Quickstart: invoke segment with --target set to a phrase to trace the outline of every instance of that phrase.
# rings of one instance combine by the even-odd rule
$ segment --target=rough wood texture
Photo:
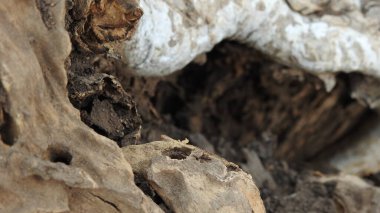
[[[130,146],[123,148],[124,155],[131,164],[133,169],[136,174],[144,178],[155,191],[174,212],[182,213],[193,212],[247,212],[264,213],[265,211],[259,192],[252,180],[252,177],[240,169],[237,165],[228,162],[223,159],[180,141],[158,141],[142,145]]]
[[[81,121],[79,111],[72,106],[67,95],[67,75],[65,67],[70,65],[69,55],[71,50],[70,38],[65,29],[66,0],[53,2],[46,0],[31,1],[21,0],[16,3],[11,1],[3,1],[0,5],[0,113],[0,212],[141,212],[164,212],[161,208],[140,190],[135,184],[131,166],[125,159],[122,151],[115,142],[98,134]],[[83,98],[88,100],[88,94],[99,89],[105,97],[128,106],[129,97],[118,85],[115,79],[105,75],[92,85],[99,88],[83,88],[85,93],[76,93]],[[134,112],[134,106],[130,105],[123,110]],[[101,90],[102,87],[110,87],[109,90]],[[249,187],[254,187],[253,182],[249,182]],[[257,202],[262,202],[257,196]]]
[[[0,34],[1,38],[0,47],[0,79],[6,101],[2,106],[5,125],[2,129],[3,134],[0,152],[0,180],[1,201],[0,208],[2,212],[81,212],[85,209],[90,212],[161,212],[160,208],[150,199],[144,195],[134,183],[133,174],[130,166],[124,158],[121,151],[114,142],[97,134],[81,122],[78,111],[74,109],[68,99],[66,89],[67,80],[64,64],[71,50],[71,45],[68,34],[64,29],[65,1],[59,1],[53,4],[46,1],[36,1],[22,0],[17,2],[17,7],[12,1],[3,1],[0,6]],[[43,7],[37,7],[36,2],[43,2]]]
[[[373,1],[337,0],[328,1],[320,0],[297,1],[293,0],[222,0],[218,1],[196,0],[141,0],[140,4],[145,14],[142,18],[135,37],[130,41],[126,42],[119,48],[120,58],[140,74],[151,75],[165,75],[182,68],[200,54],[210,50],[218,43],[225,39],[232,39],[248,45],[268,55],[282,63],[318,73],[323,72],[358,71],[380,77],[380,51],[376,48],[380,46],[379,33],[379,16],[376,12],[380,6]]]

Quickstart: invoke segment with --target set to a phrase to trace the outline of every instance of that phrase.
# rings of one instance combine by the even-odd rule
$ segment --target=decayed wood
[[[289,130],[284,141],[283,140],[276,153],[278,157],[289,159],[302,159],[309,158],[314,156],[323,149],[335,142],[347,133],[362,117],[366,111],[366,108],[361,105],[347,99],[347,104],[342,103],[341,99],[346,96],[347,86],[342,82],[338,82],[336,86],[329,94],[319,93],[316,98],[306,104],[312,106],[308,108],[308,110],[303,112],[304,116],[301,116],[299,120]],[[304,103],[304,101],[294,99],[295,102]]]
[[[360,103],[351,97],[351,90],[353,85],[358,86],[353,80],[360,80],[359,76],[340,75],[331,91],[326,91],[323,81],[314,75],[304,71],[276,64],[267,60],[247,47],[235,43],[225,42],[214,49],[207,57],[207,62],[203,65],[192,64],[176,75],[165,78],[151,95],[154,99],[155,108],[161,113],[170,115],[170,119],[179,127],[204,134],[213,144],[219,144],[226,140],[226,147],[229,143],[244,146],[266,141],[268,151],[274,149],[277,157],[284,159],[299,160],[311,158],[321,151],[337,141],[343,136],[351,131],[357,131],[351,128],[358,123],[369,110],[365,105]],[[134,90],[140,90],[143,86],[137,86]],[[148,81],[147,86],[153,83]],[[364,97],[364,93],[358,95]]]
[[[342,139],[341,142],[332,147],[319,158],[321,164],[328,165],[340,171],[341,173],[362,176],[367,176],[378,173],[380,170],[380,158],[379,154],[380,142],[380,120],[378,116],[372,115],[365,124],[359,127],[353,132]]]
[[[108,51],[111,51],[109,44],[115,41],[130,39],[135,32],[137,24],[144,12],[139,7],[137,0],[102,0],[98,1],[92,0],[74,0],[69,11],[71,21],[70,24],[73,39],[80,50],[88,52],[95,52],[100,53]]]

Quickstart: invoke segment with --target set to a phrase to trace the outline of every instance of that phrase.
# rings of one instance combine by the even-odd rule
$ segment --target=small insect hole
[[[170,157],[172,159],[182,160],[185,159],[191,154],[192,150],[192,149],[185,147],[175,147],[175,148],[163,151],[163,155]]]
[[[200,156],[199,157],[195,157],[196,159],[202,163],[211,161],[212,160],[210,156],[208,154],[204,153]]]
[[[227,165],[226,165],[228,173],[229,172],[233,171],[238,172],[242,170],[239,168],[240,167],[234,164],[229,164]]]
[[[0,133],[1,139],[6,145],[11,146],[15,144],[15,137],[16,133],[14,125],[13,120],[10,115],[3,110],[1,110],[2,112],[1,120],[5,123],[2,123],[0,126]]]
[[[50,147],[48,148],[49,154],[49,159],[51,162],[58,163],[63,163],[67,165],[70,165],[72,160],[72,156],[70,152],[69,152],[67,148],[61,147]]]

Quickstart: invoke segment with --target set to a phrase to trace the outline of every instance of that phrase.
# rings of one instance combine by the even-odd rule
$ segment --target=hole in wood
[[[182,160],[185,159],[191,154],[192,150],[190,148],[182,147],[175,147],[175,148],[163,151],[163,155],[170,157],[172,159]]]
[[[49,159],[51,162],[58,163],[64,163],[62,164],[70,165],[72,160],[72,155],[68,150],[67,148],[63,147],[49,147],[48,149],[49,155]]]
[[[15,143],[15,139],[16,132],[15,130],[13,121],[11,116],[6,112],[5,112],[3,108],[0,113],[1,113],[1,117],[0,134],[2,142],[10,146],[14,145]]]

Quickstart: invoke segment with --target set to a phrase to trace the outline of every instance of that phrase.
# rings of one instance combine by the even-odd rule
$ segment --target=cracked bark
[[[92,193],[91,193],[92,195],[108,205],[112,207],[111,208],[115,209],[117,212],[121,212],[119,208],[118,209],[117,205],[109,201],[108,201],[100,196],[96,195]]]

